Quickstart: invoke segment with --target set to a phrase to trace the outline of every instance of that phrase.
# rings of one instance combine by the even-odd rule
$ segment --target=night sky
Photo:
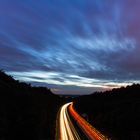
[[[0,0],[0,69],[2,69],[15,78],[21,81],[32,83],[32,85],[41,86],[46,86],[52,89],[53,92],[63,94],[88,94],[95,91],[106,90],[122,86],[125,86],[134,82],[139,83],[140,81],[140,0]]]

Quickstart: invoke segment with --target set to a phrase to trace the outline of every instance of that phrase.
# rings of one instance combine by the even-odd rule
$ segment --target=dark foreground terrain
[[[136,84],[126,87],[127,88],[114,89],[111,91],[101,92],[97,92],[90,95],[77,97],[73,98],[69,97],[66,98],[60,97],[52,93],[48,88],[40,87],[33,87],[29,84],[24,83],[13,79],[12,77],[5,74],[4,72],[0,71],[0,140],[24,140],[28,139],[39,140],[54,140],[55,136],[55,132],[56,120],[57,113],[61,105],[65,103],[70,101],[74,101],[74,106],[77,111],[87,120],[95,127],[105,135],[115,140],[140,140],[140,85]]]
[[[60,106],[60,99],[58,96],[53,94],[49,89],[40,87],[32,87],[28,84],[19,82],[19,81],[14,80],[11,76],[6,75],[4,72],[0,72],[0,140],[16,140],[14,139],[23,140],[29,139],[36,140],[53,140],[55,135],[55,125],[56,115],[58,110]]]
[[[131,86],[127,86],[126,88],[114,89],[111,91],[93,93],[92,95],[82,96],[75,99],[75,104],[74,104],[77,111],[81,114],[95,127],[104,134],[108,136],[114,140],[140,140],[140,85],[138,84],[134,84]]]

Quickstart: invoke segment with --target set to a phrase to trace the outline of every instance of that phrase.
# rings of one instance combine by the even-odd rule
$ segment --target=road
[[[80,128],[82,133],[86,136],[88,140],[106,140],[108,139],[92,126],[82,117],[77,113],[73,107],[73,102],[69,102],[71,103],[67,103],[62,106],[59,112],[58,119],[58,123],[59,123],[58,127],[59,127],[57,130],[59,134],[57,138],[57,140],[81,140],[85,139],[82,137],[81,139],[81,135],[78,132],[80,131],[77,131],[77,127],[75,127],[75,125],[71,119],[72,117],[73,119],[76,123],[79,128]]]
[[[64,105],[61,107],[60,113],[60,117],[59,122],[60,120],[60,126],[59,124],[60,128],[60,140],[81,140],[77,132],[70,119],[68,112],[68,106],[72,103],[68,103]]]

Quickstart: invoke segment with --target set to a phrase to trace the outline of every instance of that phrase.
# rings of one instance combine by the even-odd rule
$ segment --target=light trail
[[[71,120],[70,116],[75,120],[78,126],[81,130],[81,132],[80,133],[85,135],[88,138],[86,139],[93,140],[108,140],[108,138],[103,135],[96,129],[92,126],[83,118],[74,110],[73,106],[73,102],[69,102],[71,103],[68,103],[62,106],[60,110],[58,118],[59,126],[59,135],[57,139],[58,140],[82,140],[76,130]]]
[[[92,126],[83,118],[75,111],[73,107],[73,103],[70,103],[69,108],[70,115],[73,117],[79,126],[90,140],[108,140],[108,138],[101,134],[97,129]]]
[[[60,123],[60,140],[81,140],[77,132],[72,123],[68,114],[67,107],[68,109],[68,106],[72,103],[68,103],[64,105],[63,105],[60,110],[60,121],[59,119]]]

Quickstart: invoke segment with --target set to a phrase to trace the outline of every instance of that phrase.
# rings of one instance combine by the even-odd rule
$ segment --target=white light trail
[[[66,104],[61,107],[60,114],[60,140],[81,140],[77,132],[72,123],[68,114],[68,113],[67,109],[70,104],[71,104],[73,103],[68,103]]]

